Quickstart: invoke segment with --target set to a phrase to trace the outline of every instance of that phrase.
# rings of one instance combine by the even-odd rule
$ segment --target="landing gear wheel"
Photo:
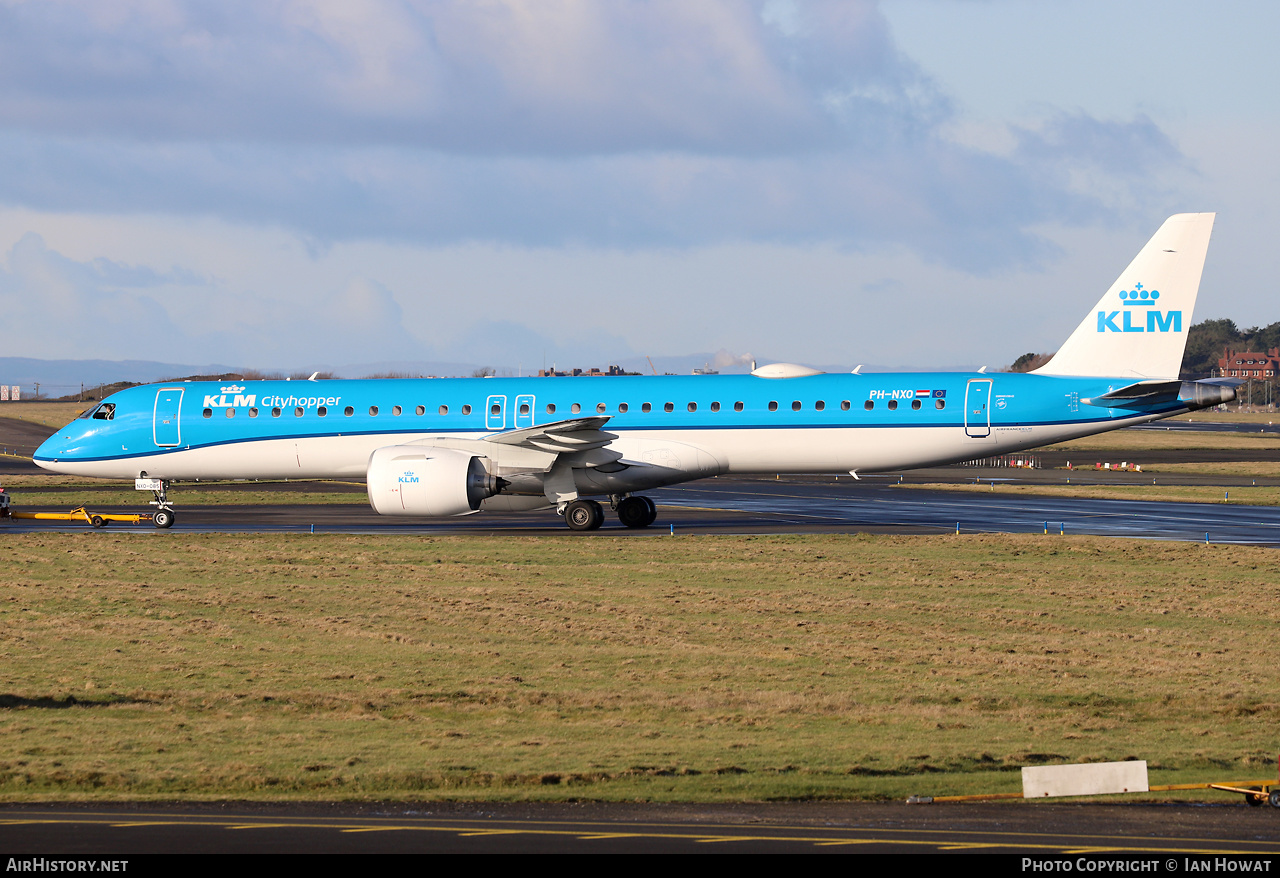
[[[656,509],[651,501],[646,497],[632,496],[626,498],[619,502],[616,509],[620,522],[628,528],[645,528],[652,524],[656,516]]]
[[[647,507],[648,511],[648,516],[647,525],[651,525],[655,521],[657,516],[656,505],[652,499],[646,496],[643,496],[638,499],[643,500]]]
[[[106,520],[98,515],[93,515],[90,519],[91,526],[95,528],[103,528],[106,524]]]
[[[1274,808],[1280,808],[1280,788],[1276,788],[1271,790],[1268,797],[1269,804]]]
[[[172,526],[175,517],[173,512],[168,509],[158,509],[153,516],[153,523],[156,528],[168,528]]]
[[[581,531],[594,530],[600,527],[604,519],[604,513],[600,504],[591,500],[580,499],[569,503],[565,510],[565,519],[570,529]]]

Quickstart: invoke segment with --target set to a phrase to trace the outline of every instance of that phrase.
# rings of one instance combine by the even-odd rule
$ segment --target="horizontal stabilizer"
[[[1151,380],[1137,382],[1089,399],[1080,399],[1081,403],[1100,407],[1115,408],[1142,408],[1155,405],[1180,402],[1192,410],[1202,409],[1232,401],[1236,398],[1235,387],[1244,382],[1240,379],[1208,379],[1194,382]]]

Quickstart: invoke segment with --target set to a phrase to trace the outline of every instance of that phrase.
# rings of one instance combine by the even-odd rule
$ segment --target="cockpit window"
[[[102,420],[113,420],[116,406],[114,403],[102,403],[97,409],[93,411],[92,418]]]

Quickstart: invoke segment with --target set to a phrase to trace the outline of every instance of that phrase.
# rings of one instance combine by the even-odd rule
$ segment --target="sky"
[[[1,355],[61,359],[148,359],[269,369],[438,360],[518,369],[600,365],[645,355],[718,354],[721,365],[780,360],[830,367],[1001,367],[1027,351],[1054,351],[1168,215],[1191,210],[1219,212],[1195,319],[1230,317],[1244,327],[1280,321],[1274,278],[1280,270],[1277,67],[1280,3],[1078,0],[790,0],[667,2],[320,0],[116,1],[0,0],[0,309],[6,329]]]

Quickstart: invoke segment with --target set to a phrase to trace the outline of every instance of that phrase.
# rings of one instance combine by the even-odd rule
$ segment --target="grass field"
[[[1136,453],[1146,450],[1234,450],[1246,453],[1256,451],[1274,451],[1280,448],[1280,434],[1270,433],[1199,432],[1191,431],[1129,430],[1124,429],[1046,446],[1038,450],[1091,452],[1099,451]]]
[[[1056,537],[693,537],[630,539],[188,535],[181,537],[90,534],[9,536],[0,620],[0,795],[9,800],[88,798],[378,798],[753,800],[817,797],[866,798],[1017,790],[1023,764],[1147,758],[1155,784],[1273,775],[1280,671],[1270,648],[1280,616],[1277,554],[1267,549]]]
[[[995,485],[988,483],[933,483],[905,484],[894,487],[964,492],[997,493],[1093,499],[1118,499],[1152,501],[1268,506],[1280,505],[1280,486],[1246,486],[1225,488],[1216,486],[1168,486],[1156,484],[1140,485],[1032,484],[1000,483]]]
[[[97,403],[20,401],[15,403],[11,402],[0,402],[0,417],[22,420],[54,427],[60,427],[71,421],[88,408]]]

